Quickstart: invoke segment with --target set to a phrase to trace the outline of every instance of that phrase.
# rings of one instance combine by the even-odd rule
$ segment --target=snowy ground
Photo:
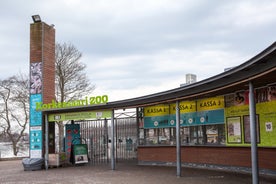
[[[13,154],[12,148],[12,144],[7,142],[0,142],[0,158],[7,158],[16,157]],[[24,151],[20,151],[17,156],[18,157],[28,157],[29,155],[29,145],[27,144],[26,143]]]

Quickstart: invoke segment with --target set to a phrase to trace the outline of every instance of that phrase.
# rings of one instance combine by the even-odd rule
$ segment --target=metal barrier
[[[80,124],[80,130],[81,138],[85,140],[88,148],[88,156],[91,164],[104,164],[110,162],[111,148],[111,119],[103,119],[99,120],[90,120],[74,122]],[[128,117],[124,118],[116,118],[115,121],[115,157],[117,162],[123,160],[132,160],[137,158],[137,122],[135,117]]]

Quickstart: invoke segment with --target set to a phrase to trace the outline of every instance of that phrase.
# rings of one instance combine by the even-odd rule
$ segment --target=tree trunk
[[[58,134],[59,140],[59,148],[58,152],[60,152],[64,151],[64,127],[63,122],[57,122],[59,131],[58,133],[59,135]]]
[[[17,156],[18,152],[17,147],[17,143],[16,142],[12,142],[13,152],[14,156]]]

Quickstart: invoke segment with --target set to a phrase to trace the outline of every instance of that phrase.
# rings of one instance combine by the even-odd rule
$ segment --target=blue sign
[[[161,128],[170,127],[170,121],[169,123],[170,115],[165,115],[163,116],[156,116],[148,117],[144,117],[144,128]]]
[[[32,94],[30,97],[30,126],[41,126],[42,124],[42,112],[38,111],[36,111],[36,103],[38,102],[42,102],[42,95],[40,94]]]
[[[30,132],[30,150],[42,150],[42,132],[41,127],[31,127]]]
[[[197,112],[196,123],[199,125],[217,124],[224,124],[224,109],[220,109],[216,110],[213,110]]]
[[[197,112],[185,113],[180,114],[180,126],[196,126],[201,125],[220,124],[224,124],[224,109],[219,109],[217,110],[201,111]],[[162,128],[175,127],[176,125],[176,115],[164,115],[162,116],[161,116],[144,117],[144,128]]]

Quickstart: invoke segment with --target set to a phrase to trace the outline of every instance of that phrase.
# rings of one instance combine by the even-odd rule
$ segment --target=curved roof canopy
[[[163,103],[169,103],[174,102],[178,100],[195,100],[195,99],[211,97],[233,93],[237,91],[248,90],[248,85],[251,81],[255,89],[257,88],[269,85],[276,84],[276,41],[274,43],[257,55],[251,59],[238,66],[235,67],[230,70],[204,80],[174,89],[153,94],[135,98],[111,102],[105,104],[89,106],[84,106],[68,108],[56,109],[51,109],[43,110],[43,112],[48,113],[58,113],[67,112],[86,111],[95,110],[114,109],[118,109],[138,107]]]

